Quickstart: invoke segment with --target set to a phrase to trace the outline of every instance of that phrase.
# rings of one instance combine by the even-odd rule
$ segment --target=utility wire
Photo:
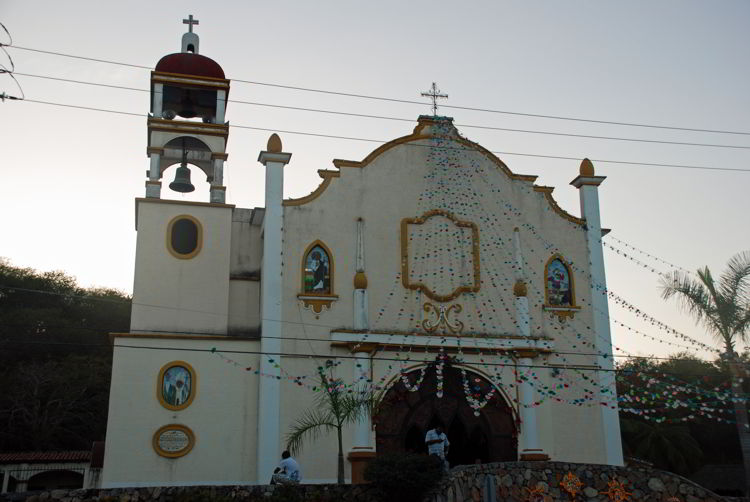
[[[11,45],[12,45],[12,37],[9,31],[4,24],[0,22],[0,28],[7,34],[9,41],[7,45],[0,42],[0,49],[7,57],[10,64],[10,69],[3,64],[0,64],[0,74],[7,74],[14,82],[22,95],[19,97],[10,95],[5,92],[0,93],[0,102],[4,102],[6,99],[13,100],[25,100],[25,94],[22,87],[14,75],[15,69],[15,65],[11,56],[7,51],[5,47]]]
[[[78,295],[10,286],[0,285],[0,289],[20,291],[47,295],[98,301],[123,305],[132,305],[171,309],[200,313],[215,314],[215,312],[201,311],[202,310],[181,308],[152,304],[148,304],[100,297],[89,295]],[[643,356],[621,355],[593,353],[569,352],[555,352],[556,354],[589,355],[603,357],[633,357],[643,359],[675,359],[673,358],[662,358]],[[166,333],[190,335],[216,335],[216,333],[186,332],[150,330],[148,331],[153,334]],[[306,326],[311,324],[302,322],[285,320],[274,320],[274,321],[288,324]],[[341,326],[337,326],[321,324],[315,324],[315,326],[330,328],[334,330],[343,328]],[[409,336],[414,334],[408,333],[393,333],[393,336]],[[53,326],[35,325],[30,325],[27,327],[40,328],[52,327]],[[301,338],[298,340],[323,340],[325,339]],[[498,347],[487,347],[486,350],[492,350],[496,348],[508,348],[500,346]],[[97,328],[91,327],[80,327],[84,329],[97,330]],[[282,339],[298,339],[293,337],[278,337]],[[68,327],[68,329],[80,329],[76,327]],[[469,347],[473,349],[478,347]],[[328,339],[324,341],[332,341]]]
[[[750,145],[738,145],[690,142],[607,136],[592,135],[551,131],[512,128],[467,124],[455,124],[456,127],[497,131],[544,135],[590,139],[672,145],[734,149],[750,149]],[[268,103],[246,101],[229,99],[228,102],[240,104],[274,108],[354,117],[406,122],[413,123],[413,119],[398,117],[376,115],[303,107],[290,106]],[[64,82],[133,91],[144,92],[150,92],[150,90],[139,88],[70,79],[25,73],[16,72],[16,75]]]
[[[592,162],[656,167],[733,172],[745,172],[750,173],[750,169],[677,164],[642,162],[593,158]],[[388,142],[384,140],[298,131],[286,130],[249,126],[234,124],[228,124],[233,128],[316,137],[376,143],[382,144]],[[29,99],[27,97],[26,102],[69,108],[148,118],[148,114],[130,112],[92,107]],[[494,150],[490,153],[498,155],[505,155],[575,161],[580,162],[580,158],[574,157],[525,153],[521,152],[498,151]],[[403,143],[407,146],[436,148],[434,146],[411,143]],[[442,149],[471,150],[464,147],[437,147]]]
[[[304,358],[347,359],[359,359],[358,355],[328,354],[324,356],[317,354],[298,352],[269,352],[246,350],[221,350],[215,347],[208,349],[164,346],[159,347],[127,344],[114,344],[115,348],[128,348],[146,350],[160,350],[217,353],[288,357]],[[486,366],[519,368],[523,368],[571,370],[620,373],[630,375],[635,373],[658,376],[668,375],[683,376],[706,376],[698,373],[653,372],[630,369],[607,368],[593,367],[589,365],[575,365],[553,366],[529,364],[502,363],[485,361],[480,364]],[[375,356],[369,358],[374,361],[380,361],[406,363],[434,363],[435,359],[405,358]],[[11,340],[0,340],[0,344],[47,344],[102,347],[102,344],[93,344],[69,342],[19,342]],[[440,349],[439,345],[433,348]]]
[[[13,328],[28,328],[45,330],[34,335],[60,336],[60,333],[50,333],[46,330],[81,330],[111,333],[115,328],[84,326],[70,326],[22,324],[12,324],[0,323],[0,327]],[[649,356],[639,356],[627,354],[606,354],[606,357],[647,360],[684,361],[697,361],[712,364],[712,361],[702,359]],[[476,339],[480,339],[486,342],[492,342],[496,339],[468,335],[462,337],[462,349],[472,350],[489,351],[500,349],[515,350],[501,345],[485,347],[478,347],[470,342]],[[216,333],[190,332],[171,330],[148,330],[134,333],[125,332],[124,335],[164,335],[162,334],[193,336],[216,336]],[[338,341],[330,338],[284,336],[273,336],[263,335],[262,338],[296,341],[306,341],[327,343]],[[600,353],[582,352],[552,351],[551,354],[583,356],[595,356],[600,357],[605,355]],[[415,333],[392,333],[393,337],[415,336]],[[260,341],[261,335],[256,338],[248,338],[236,337],[240,341]],[[47,343],[35,341],[18,340],[14,342],[21,344],[27,343],[32,344]],[[279,321],[288,324],[296,324],[304,326],[312,324],[292,321]],[[336,329],[333,325],[315,324],[315,326]],[[402,345],[396,342],[385,342],[384,345]],[[103,347],[111,346],[108,344],[99,344]],[[441,335],[432,335],[437,338]]]
[[[476,107],[472,107],[453,105],[440,105],[445,108],[528,117],[612,125],[632,127],[640,127],[667,130],[739,135],[750,136],[750,132],[721,129],[696,128],[618,121],[592,119],[577,117],[519,112]],[[400,99],[377,96],[320,89],[241,79],[231,79],[235,82],[300,91],[342,96],[423,106],[429,104],[422,101]],[[80,56],[66,53],[36,49],[11,44],[1,44],[16,49],[95,62],[112,64],[153,71],[153,67],[120,62],[111,60]]]

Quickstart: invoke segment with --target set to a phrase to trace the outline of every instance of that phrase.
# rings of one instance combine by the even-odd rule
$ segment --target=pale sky
[[[449,97],[445,105],[577,118],[742,132],[746,134],[690,132],[527,117],[441,107],[439,114],[452,116],[463,135],[493,151],[741,169],[744,173],[595,162],[597,173],[608,177],[600,188],[602,224],[613,231],[605,241],[662,271],[670,268],[611,239],[615,238],[691,271],[707,264],[717,275],[731,256],[750,247],[747,219],[750,212],[750,58],[750,3],[743,0],[594,2],[292,1],[285,2],[134,0],[128,2],[0,0],[0,18],[18,46],[151,67],[165,54],[179,51],[184,18],[191,13],[199,20],[200,52],[221,64],[228,78],[417,101],[434,80]],[[134,198],[144,196],[148,93],[75,84],[20,75],[28,74],[149,89],[149,70],[72,59],[8,47],[27,99],[140,113],[142,118],[15,101],[0,102],[0,254],[16,265],[67,271],[86,286],[106,286],[132,292],[135,241]],[[419,114],[431,113],[429,106],[312,93],[234,81],[229,99],[402,118],[412,122],[342,116],[229,102],[226,118],[233,124],[270,130],[230,129],[226,168],[227,202],[242,207],[263,206],[263,168],[256,160],[271,131],[294,131],[387,141],[411,133]],[[379,144],[281,133],[285,151],[294,153],[285,173],[285,197],[300,197],[318,186],[317,170],[332,168],[332,158],[360,160]],[[657,275],[605,248],[608,287],[621,297],[670,326],[706,343],[711,340],[671,303],[660,300]],[[557,187],[553,196],[565,210],[579,216],[578,191],[568,184],[578,173],[579,160],[560,160],[497,154],[516,173],[539,175],[537,184]],[[629,332],[613,322],[615,345],[633,353],[666,355],[678,349]],[[741,146],[730,148],[629,142],[478,129],[471,125],[590,135]],[[611,303],[611,317],[669,343],[685,343]],[[192,200],[207,200],[207,185],[194,169]],[[0,74],[0,92],[20,95],[10,77]],[[183,197],[164,188],[163,197]],[[165,175],[166,184],[173,178],[174,166]]]

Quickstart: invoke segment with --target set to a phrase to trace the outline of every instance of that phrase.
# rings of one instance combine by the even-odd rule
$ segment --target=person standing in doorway
[[[425,445],[426,443],[429,455],[434,455],[440,459],[442,463],[444,472],[448,472],[449,468],[449,464],[446,458],[450,444],[447,437],[443,431],[441,425],[437,424],[435,427],[427,432],[425,438]]]

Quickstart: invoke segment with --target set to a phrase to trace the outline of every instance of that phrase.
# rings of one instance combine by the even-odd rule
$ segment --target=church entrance
[[[375,419],[377,454],[397,452],[428,453],[424,441],[426,432],[437,424],[441,425],[450,443],[448,459],[451,466],[468,464],[517,460],[517,433],[513,412],[504,398],[496,391],[488,403],[476,416],[467,399],[461,369],[446,363],[443,369],[443,382],[442,397],[438,397],[438,377],[434,363],[428,366],[422,382],[416,391],[409,391],[400,378],[387,392],[381,408]],[[471,393],[482,399],[492,388],[490,381],[466,369],[466,379]],[[413,389],[421,374],[421,368],[406,374],[410,385]]]

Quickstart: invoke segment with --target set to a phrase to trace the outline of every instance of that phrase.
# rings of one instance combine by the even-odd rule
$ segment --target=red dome
[[[225,75],[221,67],[216,62],[209,58],[198,54],[188,53],[174,53],[163,57],[157,64],[155,70],[159,72],[173,73],[187,75],[225,79]]]

